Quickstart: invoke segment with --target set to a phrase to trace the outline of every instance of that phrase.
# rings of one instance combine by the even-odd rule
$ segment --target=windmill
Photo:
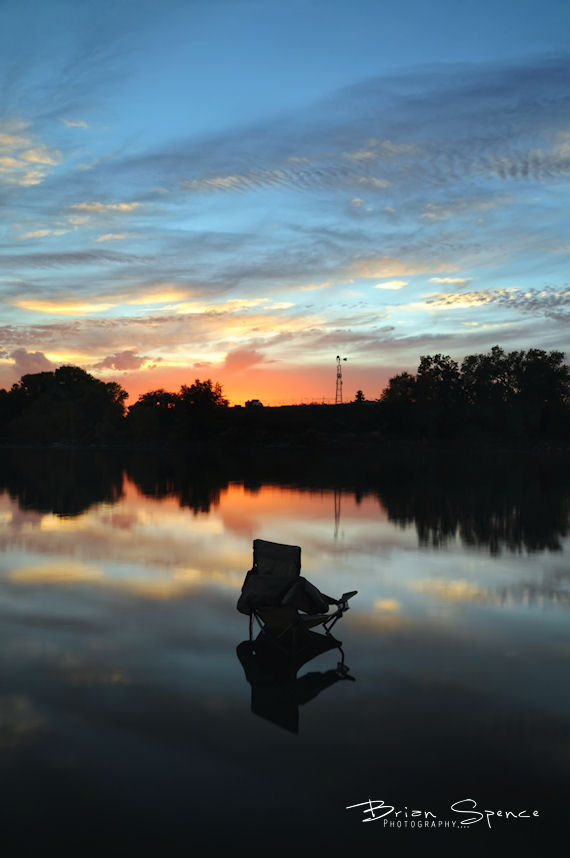
[[[336,383],[335,404],[342,404],[343,400],[342,395],[342,370],[341,361],[347,361],[346,357],[341,358],[338,354],[336,357]]]

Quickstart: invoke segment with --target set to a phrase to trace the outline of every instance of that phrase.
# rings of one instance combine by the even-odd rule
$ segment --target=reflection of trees
[[[467,545],[482,546],[497,554],[502,549],[517,551],[559,550],[561,538],[569,533],[570,496],[561,465],[554,460],[498,455],[465,456],[415,450],[390,451],[382,458],[364,454],[339,456],[335,451],[303,453],[275,449],[270,451],[237,455],[227,450],[207,459],[198,455],[190,456],[172,452],[133,454],[127,467],[128,474],[145,494],[156,497],[177,496],[181,505],[197,512],[207,512],[211,505],[219,502],[220,493],[231,481],[240,482],[251,489],[267,484],[282,485],[303,490],[327,490],[351,493],[357,501],[367,494],[375,494],[385,507],[390,520],[401,525],[415,524],[421,544],[439,547],[457,536]]]
[[[379,454],[374,446],[347,453],[338,447],[302,451],[288,448],[232,449],[228,446],[215,451],[198,448],[193,452],[170,450],[129,451],[50,449],[0,451],[0,490],[5,489],[26,509],[69,515],[78,514],[97,501],[115,502],[121,497],[123,469],[145,496],[159,498],[172,497],[196,514],[208,512],[231,482],[243,483],[249,490],[269,484],[285,486],[298,490],[331,491],[331,517],[334,507],[332,492],[352,494],[357,502],[366,495],[375,494],[386,509],[389,519],[403,526],[415,524],[421,544],[439,547],[458,536],[466,545],[487,547],[491,552],[557,550],[569,529],[570,497],[567,475],[567,454],[558,460],[552,455],[544,458],[511,454],[443,453],[417,446],[384,449]]]
[[[126,472],[144,495],[157,498],[174,497],[178,498],[181,507],[191,509],[195,514],[209,512],[211,506],[219,503],[220,493],[228,484],[228,478],[220,471],[217,462],[207,457],[191,456],[182,452],[162,454],[154,452],[143,452],[131,455],[126,464]]]
[[[0,451],[0,491],[6,490],[11,497],[17,500],[21,509],[67,516],[78,515],[95,503],[103,502],[116,503],[122,495],[122,468],[116,457],[104,451],[91,451],[67,449],[22,449]]]
[[[389,519],[402,525],[415,523],[421,544],[439,547],[458,535],[466,545],[487,546],[494,555],[504,548],[514,551],[560,550],[560,539],[569,533],[570,495],[556,473],[547,468],[518,463],[518,467],[505,463],[502,467],[495,462],[493,467],[463,468],[454,471],[431,469],[419,479],[411,480],[409,475],[403,479],[384,483],[377,491],[387,510]]]

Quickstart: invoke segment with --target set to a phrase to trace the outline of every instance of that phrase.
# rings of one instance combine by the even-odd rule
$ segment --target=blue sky
[[[391,373],[415,369],[421,355],[442,352],[457,357],[492,347],[568,349],[570,239],[567,222],[570,157],[570,5],[566,2],[409,2],[319,2],[79,2],[0,0],[0,386],[9,386],[23,374],[74,362],[101,378],[120,381],[133,395],[162,386],[173,390],[197,377],[219,380],[233,402],[256,396],[273,403],[334,398],[336,354],[345,355],[345,398],[361,387],[370,399],[378,396]]]

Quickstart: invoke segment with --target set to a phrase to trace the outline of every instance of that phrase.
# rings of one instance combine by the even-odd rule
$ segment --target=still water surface
[[[331,854],[428,852],[500,854],[511,845],[520,854],[550,854],[545,843],[565,825],[570,765],[569,625],[570,589],[567,491],[542,497],[551,512],[530,517],[522,495],[515,493],[482,523],[472,499],[457,511],[424,493],[326,487],[200,478],[195,482],[167,470],[145,481],[150,468],[94,465],[48,470],[11,461],[0,497],[0,614],[1,624],[0,749],[4,832],[18,844],[15,855],[53,845],[63,854],[103,853],[112,844],[127,854],[182,855],[196,848],[269,845],[272,852],[311,854],[316,845]],[[269,711],[251,711],[255,693],[235,650],[248,636],[248,621],[234,607],[251,560],[254,537],[302,546],[302,574],[332,597],[353,589],[359,592],[333,633],[341,640],[351,680],[337,676],[338,651],[323,652],[298,671],[305,683],[279,688]],[[471,798],[480,810],[539,811],[536,817],[482,820],[461,828],[458,823],[474,816],[450,810],[451,804]],[[345,808],[372,799],[395,809],[371,822],[370,806]],[[426,819],[439,827],[415,824]]]

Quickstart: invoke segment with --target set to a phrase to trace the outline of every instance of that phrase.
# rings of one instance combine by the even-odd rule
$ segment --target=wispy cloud
[[[90,127],[87,122],[83,120],[77,119],[74,120],[70,119],[61,118],[60,120],[66,127],[86,129]]]
[[[468,74],[439,69],[423,74],[423,96],[417,97],[418,79],[414,74],[369,81],[339,94],[336,100],[351,105],[344,114],[344,127],[330,111],[330,101],[314,107],[311,116],[290,117],[290,140],[282,123],[253,126],[224,138],[211,138],[202,145],[192,144],[183,152],[162,152],[153,162],[172,170],[177,157],[179,172],[192,171],[192,175],[181,176],[180,186],[188,191],[240,191],[279,186],[311,191],[319,188],[364,187],[378,192],[397,185],[398,193],[415,189],[420,178],[425,182],[426,196],[443,186],[459,188],[477,178],[500,179],[507,183],[521,178],[540,182],[566,173],[569,168],[565,139],[557,137],[556,121],[565,121],[566,104],[557,93],[567,69],[564,60],[525,67],[470,68]],[[443,220],[471,209],[484,212],[508,202],[504,189],[488,198],[467,188],[464,200],[426,200],[423,217],[427,220]],[[505,109],[522,86],[525,91],[525,105],[514,111]],[[245,150],[260,162],[243,170]],[[304,129],[304,151],[299,149],[297,129]],[[143,158],[126,165],[128,170],[144,167]],[[380,127],[386,132],[383,136],[365,134]],[[349,125],[354,147],[346,148]],[[323,127],[327,127],[327,142],[323,143]],[[406,100],[407,90],[416,97]]]
[[[99,214],[120,213],[124,213],[131,212],[141,207],[141,202],[119,202],[103,203],[96,200],[91,202],[82,202],[71,205],[72,210],[82,211]]]
[[[477,215],[494,210],[507,205],[512,201],[512,197],[509,193],[486,198],[475,195],[471,197],[449,200],[443,203],[427,202],[424,211],[420,216],[420,220],[431,221],[442,221],[465,216]]]
[[[203,177],[182,179],[180,185],[185,191],[204,192],[221,191],[225,192],[244,191],[267,188],[291,188],[308,191],[354,185],[362,180],[369,180],[369,176],[363,176],[361,169],[344,165],[334,157],[318,163],[291,163],[289,158],[282,166],[269,169],[251,169],[233,174],[209,175]],[[387,180],[377,180],[388,186]]]
[[[542,289],[525,289],[518,287],[509,287],[501,289],[494,289],[455,293],[437,293],[429,296],[424,300],[427,306],[457,309],[494,304],[519,312],[535,314],[540,313],[557,319],[570,318],[570,289],[564,288],[549,287]]]
[[[360,259],[351,264],[346,270],[347,276],[351,278],[390,278],[442,271],[454,270],[455,266],[452,262],[437,260],[432,262],[425,260],[399,259],[387,256],[382,256],[374,258]]]
[[[493,290],[482,290],[469,292],[453,293],[436,293],[429,296],[425,299],[425,304],[434,307],[442,307],[452,309],[462,309],[468,307],[480,306],[493,303],[503,303],[506,301],[514,301],[517,291],[517,287],[508,287],[508,288]]]
[[[90,251],[80,250],[82,251],[40,252],[34,253],[6,254],[2,255],[2,263],[7,268],[21,269],[62,268],[80,266],[106,264],[123,264],[148,261],[148,257],[144,257],[107,250],[96,250]]]
[[[182,314],[195,314],[199,315],[206,314],[225,314],[236,313],[253,309],[270,309],[269,298],[254,298],[250,299],[242,298],[235,298],[220,302],[211,303],[197,302],[187,302],[177,303],[174,307],[175,312]],[[293,306],[291,303],[286,306]]]
[[[455,277],[439,277],[436,276],[429,278],[429,282],[437,283],[442,284],[451,284],[461,286],[467,285],[472,281],[468,278]]]
[[[61,152],[46,145],[27,132],[26,123],[0,124],[0,184],[27,186],[40,184],[46,177],[62,160]]]
[[[399,290],[408,284],[408,280],[400,280],[395,279],[391,280],[387,280],[382,283],[375,284],[377,285],[373,288],[384,290]]]
[[[377,140],[373,138],[367,141],[365,147],[351,152],[343,152],[343,157],[353,161],[362,161],[381,160],[401,155],[416,155],[420,153],[420,148],[412,143],[404,142],[396,142],[389,140]]]
[[[124,240],[132,236],[128,233],[107,233],[100,236],[95,240],[98,242],[119,241]]]
[[[22,239],[41,238],[50,235],[52,231],[49,229],[38,229],[40,230],[31,231],[26,233],[22,235]]]

